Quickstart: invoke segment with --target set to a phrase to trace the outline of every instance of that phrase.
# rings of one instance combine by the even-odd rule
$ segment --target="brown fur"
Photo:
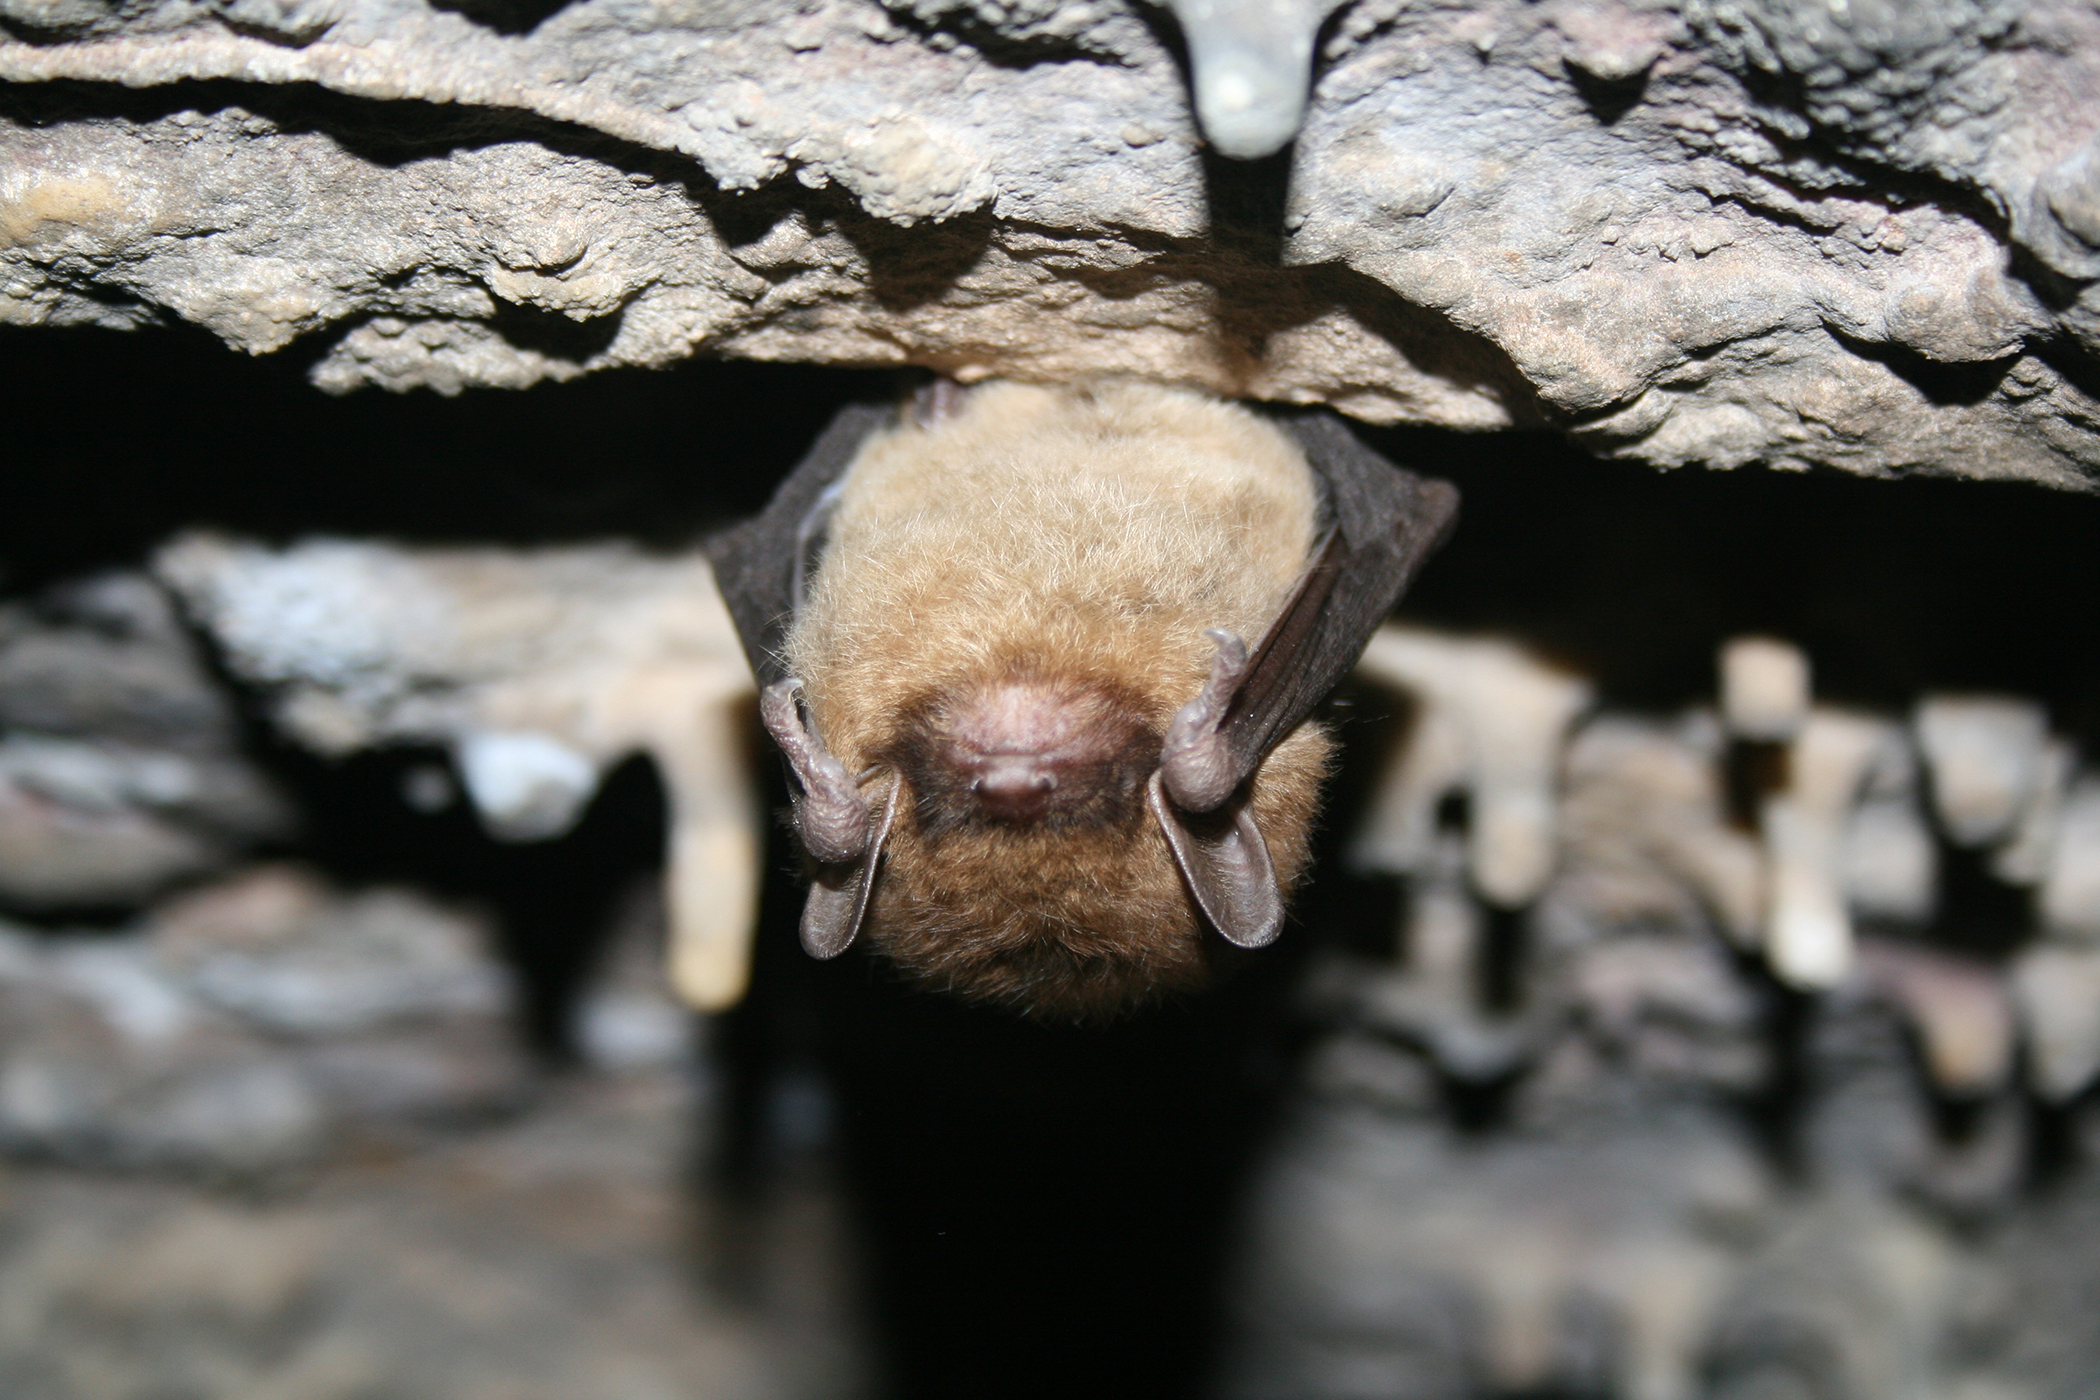
[[[805,683],[816,728],[851,772],[877,765],[920,777],[906,787],[864,936],[912,975],[941,988],[1046,1014],[1097,1016],[1204,981],[1221,940],[1206,932],[1141,795],[1169,719],[1203,684],[1214,649],[1204,630],[1223,626],[1256,641],[1302,571],[1315,531],[1316,489],[1299,449],[1253,414],[1215,400],[1154,386],[1115,382],[1077,390],[995,383],[972,391],[956,416],[930,427],[905,425],[870,442],[850,470],[813,588],[787,643],[789,666]],[[974,820],[927,777],[949,716],[992,686],[1044,686],[1061,695],[1112,697],[1131,723],[1103,727],[1103,765],[1086,800],[1039,824]],[[1277,747],[1254,782],[1250,801],[1286,890],[1301,871],[1329,743],[1310,723]]]

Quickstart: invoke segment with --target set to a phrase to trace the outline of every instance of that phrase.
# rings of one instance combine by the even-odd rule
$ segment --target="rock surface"
[[[106,1167],[170,1167],[222,1176],[246,1176],[309,1163],[344,1141],[344,1135],[477,1121],[518,1109],[534,1091],[534,1069],[513,1031],[512,982],[477,923],[405,890],[377,889],[345,898],[300,868],[264,866],[164,903],[130,932],[45,935],[0,925],[0,1152]]]
[[[1622,1400],[1731,1400],[1796,1395],[2066,1397],[2091,1389],[2093,1327],[2071,1298],[2092,1287],[2094,1167],[2088,1143],[2100,1070],[2100,976],[2090,938],[2041,896],[2093,859],[2088,829],[2062,818],[2086,769],[2041,709],[2005,695],[1929,694],[1904,718],[1839,709],[1818,700],[1804,653],[1793,653],[1784,685],[1743,685],[1747,646],[1771,663],[1788,649],[1771,637],[1721,648],[1724,702],[1664,720],[1601,708],[1570,729],[1566,714],[1520,704],[1555,673],[1512,646],[1494,681],[1470,694],[1438,681],[1488,642],[1409,629],[1404,640],[1446,669],[1364,666],[1363,676],[1415,693],[1414,711],[1352,852],[1369,872],[1402,876],[1390,940],[1317,961],[1304,1005],[1314,1049],[1256,1182],[1236,1294],[1240,1326],[1224,1393],[1242,1398],[1592,1394]],[[1489,804],[1435,801],[1462,767],[1438,768],[1448,735],[1514,716],[1553,753],[1535,820],[1551,845],[1550,876],[1511,920],[1471,853],[1498,833]],[[1808,905],[1839,956],[1806,977],[1793,945]]]
[[[318,539],[281,551],[194,534],[162,549],[155,567],[223,646],[234,674],[271,688],[274,716],[299,742],[330,756],[390,743],[442,743],[452,748],[464,787],[492,835],[511,840],[547,839],[570,829],[597,788],[601,770],[632,752],[649,753],[670,795],[668,874],[673,979],[692,1005],[711,1010],[733,1005],[746,987],[764,829],[747,744],[753,686],[742,650],[702,555],[651,557],[624,547],[421,549]]]
[[[33,599],[0,605],[0,903],[31,911],[140,904],[173,883],[225,867],[249,844],[288,834],[293,814],[273,784],[241,751],[237,713],[159,587],[139,573],[111,572],[58,586]]]
[[[2100,169],[2100,14],[2081,0],[1811,3],[1807,0],[1495,0],[1437,7],[1360,0],[1325,27],[1308,114],[1288,163],[1224,161],[1201,144],[1168,12],[1125,0],[1062,4],[951,0],[455,0],[3,0],[0,30],[0,319],[21,324],[196,322],[252,354],[310,345],[323,388],[511,386],[704,353],[1043,378],[1132,372],[1252,397],[1326,401],[1363,418],[1479,429],[1540,424],[1655,465],[1826,464],[1873,475],[1923,470],[2084,486],[2100,475]]]
[[[1738,1120],[1661,1100],[1601,1109],[1556,1131],[1469,1137],[1428,1115],[1357,1095],[1309,1098],[1269,1156],[1241,1269],[1235,1353],[1222,1393],[1238,1399],[1377,1396],[1455,1400],[1487,1394],[1580,1394],[1624,1400],[1725,1400],[1841,1394],[1867,1400],[1936,1395],[2065,1400],[2090,1392],[2095,1337],[2089,1309],[2097,1221],[2090,1170],[2015,1216],[1978,1230],[1952,1231],[1930,1211],[1823,1162],[1808,1182],[1785,1183],[1745,1145]],[[1845,1106],[1883,1126],[1911,1108],[1886,1082]]]
[[[513,1397],[517,1400],[668,1400],[689,1396],[841,1400],[865,1392],[842,1314],[835,1198],[817,1184],[791,1192],[760,1222],[749,1290],[707,1284],[695,1263],[726,1252],[729,1227],[693,1196],[684,1170],[694,1097],[677,1072],[571,1082],[529,1117],[404,1153],[371,1153],[267,1194],[207,1191],[173,1181],[0,1164],[0,1390],[17,1400],[215,1400],[235,1396],[344,1400],[383,1396]]]

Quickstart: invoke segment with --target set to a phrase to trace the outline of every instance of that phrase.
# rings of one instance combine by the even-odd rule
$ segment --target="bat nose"
[[[987,826],[1020,829],[1109,824],[1141,818],[1143,779],[1159,763],[1160,739],[1133,715],[1129,699],[1083,681],[1025,678],[961,688],[925,711],[895,747],[896,762],[920,798],[914,809],[921,828],[935,835],[954,828]]]
[[[981,811],[986,815],[1000,820],[1023,821],[1039,818],[1047,812],[1059,784],[1057,774],[1036,755],[1003,754],[986,757],[968,785]]]

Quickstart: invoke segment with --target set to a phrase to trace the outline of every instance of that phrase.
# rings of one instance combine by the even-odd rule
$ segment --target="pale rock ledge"
[[[1248,397],[1326,402],[1369,421],[1564,429],[1596,451],[1658,464],[1829,466],[1870,474],[1928,471],[2085,487],[2100,470],[2100,12],[2087,2],[1742,0],[1343,5],[1319,28],[1304,124],[1288,156],[1234,162],[1205,147],[1177,54],[1226,53],[1202,27],[1243,8],[1092,0],[447,0],[0,0],[0,321],[29,325],[195,322],[251,354],[308,341],[322,388],[506,386],[703,355],[939,368],[964,378],[1140,374]]]

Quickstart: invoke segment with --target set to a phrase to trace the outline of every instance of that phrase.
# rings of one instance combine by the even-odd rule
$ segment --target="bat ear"
[[[800,942],[808,955],[825,961],[841,954],[853,943],[865,918],[897,805],[902,779],[893,775],[888,792],[874,816],[865,854],[851,863],[820,865],[807,897],[800,925]]]
[[[1190,825],[1166,795],[1161,774],[1156,770],[1147,784],[1148,799],[1176,861],[1205,917],[1227,941],[1246,949],[1262,948],[1275,940],[1283,927],[1284,901],[1265,839],[1243,801],[1228,813],[1204,822],[1200,831]]]

